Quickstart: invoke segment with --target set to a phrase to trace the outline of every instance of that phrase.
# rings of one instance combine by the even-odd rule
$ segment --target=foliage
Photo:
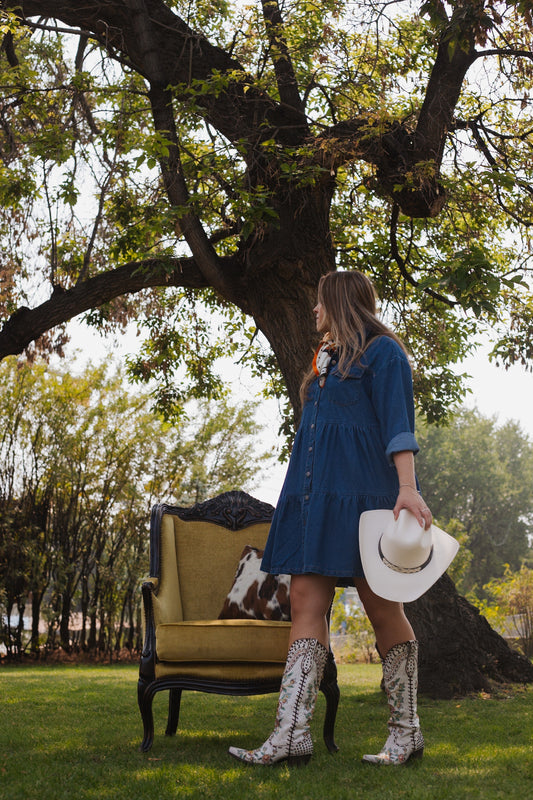
[[[449,367],[471,350],[480,331],[490,333],[499,362],[530,361],[533,302],[530,286],[532,193],[531,84],[531,1],[437,3],[325,2],[214,3],[153,0],[150,5],[130,0],[109,4],[25,0],[2,9],[0,167],[1,315],[7,323],[0,335],[0,353],[20,352],[37,337],[40,350],[61,350],[65,334],[60,325],[77,313],[107,331],[133,320],[148,333],[143,351],[129,366],[138,380],[159,377],[158,406],[173,414],[190,394],[217,396],[222,386],[212,364],[221,352],[253,362],[273,394],[286,391],[297,408],[297,387],[313,341],[311,323],[305,321],[320,274],[332,267],[362,269],[374,277],[387,318],[396,325],[414,354],[416,388],[422,410],[431,421],[442,417],[462,397],[461,377]]]
[[[226,755],[229,745],[255,746],[269,734],[274,721],[277,696],[227,697],[193,692],[184,694],[177,736],[164,736],[167,705],[164,691],[154,699],[156,734],[152,750],[147,755],[137,752],[143,731],[134,695],[138,672],[136,666],[86,667],[1,667],[0,682],[2,793],[4,800],[70,800],[74,780],[79,800],[108,797],[124,800],[142,795],[145,800],[181,796],[193,799],[228,800],[257,797],[274,800],[289,793],[307,800],[321,800],[332,794],[336,800],[352,800],[363,797],[369,800],[406,796],[413,800],[445,800],[451,796],[467,800],[478,800],[482,783],[483,800],[500,800],[505,796],[528,797],[531,785],[529,732],[533,707],[533,692],[516,687],[492,698],[485,694],[451,701],[419,700],[419,710],[426,743],[425,759],[409,770],[370,769],[361,764],[361,755],[381,747],[386,730],[387,710],[384,694],[379,691],[380,665],[340,665],[339,670],[341,698],[335,733],[340,752],[330,756],[320,738],[325,704],[320,696],[311,727],[316,751],[306,769],[289,769],[285,764],[277,769],[252,770],[240,766]]]
[[[504,576],[498,580],[494,579],[484,587],[493,606],[495,605],[500,614],[500,620],[504,614],[504,621],[507,631],[507,635],[515,637],[524,654],[529,658],[533,658],[533,570],[523,565],[520,570],[513,572],[507,564]]]
[[[511,421],[498,426],[495,419],[485,417],[475,410],[463,409],[451,417],[448,426],[426,426],[420,421],[417,436],[421,448],[417,458],[416,468],[424,496],[438,524],[455,535],[459,524],[467,537],[465,546],[472,555],[469,564],[457,563],[462,574],[453,576],[465,592],[477,585],[479,591],[490,579],[502,576],[507,562],[515,570],[530,552],[529,540],[533,530],[533,444],[516,422]]]
[[[452,536],[459,542],[460,546],[459,550],[447,572],[456,585],[460,587],[464,585],[465,578],[468,574],[471,563],[474,555],[469,547],[469,538],[462,523],[459,520],[451,518],[446,524],[446,532]]]
[[[147,569],[149,512],[153,503],[164,501],[188,505],[227,490],[251,487],[264,457],[254,452],[254,436],[258,430],[251,402],[235,408],[224,398],[215,406],[205,401],[187,405],[188,417],[178,426],[170,426],[149,410],[147,394],[131,395],[120,372],[112,374],[104,367],[89,367],[78,376],[37,363],[29,366],[10,358],[0,367],[0,401],[3,411],[0,429],[0,602],[2,610],[1,637],[9,655],[18,656],[27,646],[21,620],[31,597],[31,651],[40,652],[39,622],[44,618],[48,624],[44,647],[52,650],[59,642],[63,647],[112,653],[122,647],[139,648],[141,638],[138,582]],[[72,616],[77,611],[81,620],[75,635],[72,630]],[[12,611],[18,622],[14,630],[11,626]]]
[[[348,663],[352,661],[363,661],[369,663],[376,661],[375,636],[372,626],[361,605],[347,590],[338,589],[333,603],[331,617],[331,633],[341,637],[341,644],[336,647],[336,656],[343,663]]]

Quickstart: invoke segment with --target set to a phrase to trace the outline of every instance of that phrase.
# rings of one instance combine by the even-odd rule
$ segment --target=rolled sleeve
[[[395,352],[375,363],[372,384],[372,402],[380,427],[381,438],[389,464],[394,465],[393,454],[410,449],[415,455],[419,450],[414,431],[414,405],[411,369],[407,357],[396,344],[390,340],[384,344],[389,348],[394,345]]]
[[[391,440],[386,448],[386,455],[391,465],[394,463],[392,456],[396,453],[409,450],[415,454],[420,450],[413,432],[403,432],[398,434]]]

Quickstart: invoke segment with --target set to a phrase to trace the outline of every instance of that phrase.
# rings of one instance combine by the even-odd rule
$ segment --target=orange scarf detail
[[[327,365],[331,356],[336,350],[335,343],[329,338],[331,334],[326,333],[322,339],[314,354],[312,366],[314,372],[318,377],[324,370],[324,364],[319,370],[318,361],[320,356],[326,354],[328,358],[325,365]]]

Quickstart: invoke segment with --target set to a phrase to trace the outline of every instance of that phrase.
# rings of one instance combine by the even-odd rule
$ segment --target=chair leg
[[[154,727],[152,707],[153,694],[150,690],[150,685],[139,679],[138,686],[138,703],[142,719],[144,731],[143,739],[139,748],[141,752],[148,752],[152,746],[154,735]]]
[[[340,695],[337,679],[337,670],[335,660],[332,652],[330,649],[328,656],[320,689],[323,693],[326,699],[326,711],[323,730],[323,736],[326,746],[330,753],[335,753],[339,749],[334,740],[334,732],[336,717]]]
[[[169,704],[167,726],[165,734],[169,736],[175,735],[177,730],[179,719],[182,689],[173,688],[169,690]]]

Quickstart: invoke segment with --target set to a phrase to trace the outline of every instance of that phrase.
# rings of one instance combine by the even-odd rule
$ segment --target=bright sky
[[[468,383],[473,393],[468,396],[465,404],[469,406],[476,406],[481,413],[486,416],[497,415],[499,425],[510,419],[518,421],[524,431],[529,437],[533,439],[533,373],[525,371],[523,367],[516,365],[507,370],[496,366],[488,361],[487,352],[480,350],[478,355],[468,358],[462,365],[461,370],[472,376]]]
[[[458,371],[472,375],[467,384],[471,390],[464,403],[469,407],[476,407],[483,416],[496,416],[499,425],[511,419],[519,422],[525,434],[533,439],[533,373],[527,372],[519,365],[506,370],[490,363],[488,357],[489,347],[478,349],[477,353],[458,366]],[[104,339],[81,323],[74,321],[69,325],[74,347],[80,348],[82,352],[79,357],[82,362],[90,358],[94,361],[104,359],[110,348]],[[260,500],[276,505],[287,465],[275,462],[271,468],[260,476],[252,493]],[[277,444],[280,421],[275,401],[261,401],[258,421],[265,426],[261,449],[267,449]],[[244,371],[229,365],[228,378],[232,383],[234,397],[255,400],[260,388],[258,383],[250,380]],[[141,340],[128,335],[119,344],[116,353],[133,353]]]

